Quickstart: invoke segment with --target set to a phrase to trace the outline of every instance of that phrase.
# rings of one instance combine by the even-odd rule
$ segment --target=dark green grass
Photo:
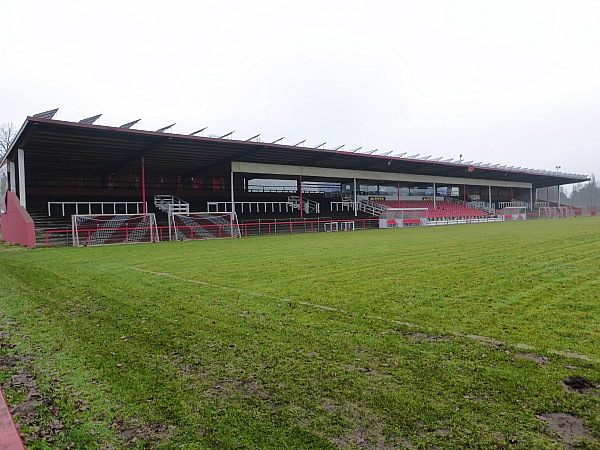
[[[27,365],[50,404],[40,406],[37,421],[43,427],[57,417],[64,426],[58,434],[30,442],[30,447],[150,446],[205,448],[439,447],[446,448],[563,448],[536,415],[562,411],[582,418],[594,437],[585,444],[596,449],[600,432],[600,397],[567,391],[560,380],[575,374],[600,383],[600,220],[593,218],[572,219],[397,230],[382,230],[76,249],[0,249],[0,293],[3,340],[17,347],[2,346],[0,355],[34,355]],[[546,365],[519,356],[523,353],[548,358]],[[19,402],[24,395],[9,387],[10,402]],[[6,368],[0,381],[9,381],[12,371]],[[22,432],[33,433],[31,423]]]

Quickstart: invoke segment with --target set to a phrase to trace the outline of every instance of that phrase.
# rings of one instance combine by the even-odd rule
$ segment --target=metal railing
[[[277,201],[275,202],[235,202],[236,211],[240,213],[253,213],[251,212],[259,213],[292,212],[298,209],[293,203],[286,201]],[[231,202],[207,202],[207,212],[231,212]]]
[[[67,211],[70,216],[74,210],[75,215],[84,214],[141,214],[144,210],[144,202],[77,202],[60,202],[48,201],[48,216],[52,216],[52,212],[59,208],[63,217],[67,215]]]
[[[160,210],[169,214],[180,213],[189,213],[189,204],[181,199],[173,195],[164,195],[154,195],[154,204],[156,208]]]

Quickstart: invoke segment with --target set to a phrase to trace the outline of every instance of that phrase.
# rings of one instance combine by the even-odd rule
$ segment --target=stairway
[[[383,205],[363,199],[358,202],[358,210],[366,213],[372,216],[379,216],[388,209]]]
[[[189,203],[188,203],[177,197],[172,195],[154,195],[154,204],[157,209],[164,212],[168,214],[182,214],[189,213]]]

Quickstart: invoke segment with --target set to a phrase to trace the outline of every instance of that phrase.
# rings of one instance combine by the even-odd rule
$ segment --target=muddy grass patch
[[[579,393],[580,394],[589,394],[594,393],[598,394],[596,390],[600,388],[600,385],[589,380],[582,376],[575,375],[563,379],[563,383],[567,390]]]
[[[556,413],[549,413],[540,415],[536,415],[537,418],[548,424],[548,429],[559,436],[562,442],[568,444],[572,444],[583,441],[598,443],[598,441],[589,431],[586,427],[582,419],[567,413],[558,412]]]
[[[34,377],[32,367],[26,366],[15,369],[11,379],[2,385],[9,403],[14,404],[10,411],[25,443],[41,440],[52,442],[54,437],[63,430],[64,426],[57,418],[49,421],[44,421],[41,416],[40,411],[43,407],[53,412],[52,400],[40,392]],[[5,357],[0,360],[0,365],[4,368],[14,369],[31,360],[31,357]]]
[[[531,353],[516,353],[513,355],[517,358],[523,359],[527,359],[535,362],[543,366],[547,365],[550,361],[547,357]]]
[[[141,443],[152,448],[161,443],[167,440],[170,432],[176,429],[176,426],[157,423],[151,423],[141,424],[138,419],[134,418],[126,422],[122,420],[116,421],[109,425],[109,429],[113,430],[119,437],[123,441],[127,444],[134,445]]]
[[[339,448],[358,448],[379,449],[384,450],[402,448],[414,448],[410,441],[402,436],[396,435],[386,436],[384,432],[384,421],[376,415],[369,409],[358,405],[354,403],[348,403],[341,405],[336,405],[331,401],[327,401],[322,404],[322,408],[332,416],[337,416],[347,424],[345,432],[332,435],[331,434],[324,436],[334,445]]]
[[[221,398],[231,397],[236,395],[240,395],[246,397],[255,397],[267,400],[272,399],[274,395],[266,390],[264,386],[255,379],[242,379],[226,378],[217,381],[208,389],[205,392],[210,395]]]
[[[422,342],[448,342],[453,340],[452,336],[442,335],[438,335],[430,334],[419,332],[411,334],[412,339]]]

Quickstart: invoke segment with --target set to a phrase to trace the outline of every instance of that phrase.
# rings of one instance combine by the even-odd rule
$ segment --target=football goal
[[[503,216],[503,220],[505,221],[526,220],[527,216],[527,207],[523,206],[513,206],[509,207],[506,207],[500,210],[497,210],[496,213]]]
[[[213,239],[218,238],[236,238],[241,237],[237,216],[235,212],[194,212],[190,213],[174,213],[169,215],[169,240]]]
[[[100,215],[89,214],[87,215],[72,215],[72,224],[73,246],[85,246],[115,244],[155,242],[159,242],[159,236],[155,216],[152,212],[148,214],[122,214]]]
[[[394,228],[403,227],[426,226],[428,218],[428,208],[389,208],[380,215],[379,224],[379,228]]]

